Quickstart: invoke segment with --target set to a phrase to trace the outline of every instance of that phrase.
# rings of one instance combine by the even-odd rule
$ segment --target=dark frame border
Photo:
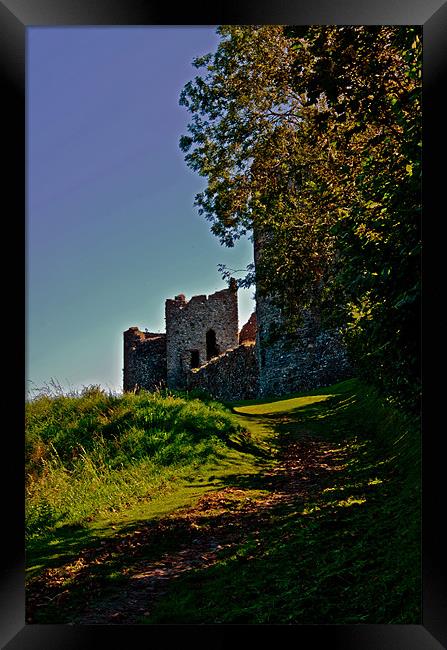
[[[0,0],[0,65],[5,88],[3,106],[6,110],[6,170],[3,195],[9,198],[9,218],[5,225],[14,227],[7,240],[9,245],[23,251],[25,215],[25,130],[25,62],[26,28],[31,26],[96,25],[195,25],[272,23],[277,24],[423,24],[424,52],[423,103],[424,151],[423,209],[424,217],[435,215],[437,207],[441,205],[442,171],[445,165],[432,164],[447,150],[441,139],[445,129],[444,103],[441,98],[441,80],[447,68],[447,4],[442,0],[356,0],[312,0],[308,6],[298,0],[293,0],[273,6],[265,0],[260,0],[252,7],[242,0],[232,0],[211,6],[180,6],[172,17],[168,7],[155,6],[148,0],[84,0]],[[172,645],[219,648],[233,644],[248,632],[251,641],[289,641],[304,648],[317,646],[359,650],[436,650],[447,646],[447,609],[446,586],[441,577],[441,564],[445,556],[443,535],[438,529],[439,514],[434,507],[442,498],[443,457],[437,451],[435,417],[442,400],[441,392],[431,398],[433,384],[429,380],[430,374],[423,366],[424,391],[423,419],[423,625],[347,625],[245,626],[93,626],[25,625],[24,590],[24,507],[23,472],[16,469],[23,466],[22,422],[17,435],[9,436],[10,480],[7,484],[12,493],[5,494],[3,520],[9,522],[5,551],[6,565],[2,567],[0,593],[2,646],[10,650],[92,647],[116,642],[120,648],[138,647],[143,643],[160,641],[165,647]],[[424,236],[424,281],[427,277],[426,263],[430,259],[443,260],[441,248],[435,250],[428,226]],[[7,344],[5,368],[17,367],[12,384],[24,386],[15,346]],[[16,413],[23,413],[23,394],[17,389],[8,404]],[[14,341],[26,333],[14,325]],[[4,275],[9,283],[12,273],[9,265]],[[425,285],[431,293],[433,275]],[[19,286],[9,297],[20,294]],[[11,341],[11,328],[6,334]]]

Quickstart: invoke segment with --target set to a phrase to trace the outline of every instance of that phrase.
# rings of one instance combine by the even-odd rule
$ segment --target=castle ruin
[[[204,363],[237,346],[239,342],[237,290],[236,282],[232,280],[229,288],[217,292],[209,296],[203,295],[195,296],[188,302],[183,294],[178,295],[174,300],[170,299],[166,300],[166,380],[169,387],[176,389],[184,389],[188,387],[187,379],[189,370],[201,367]]]
[[[253,345],[256,333],[253,315],[239,334],[238,317],[237,282],[232,278],[229,288],[218,291],[208,296],[199,294],[188,301],[182,293],[171,299],[167,299],[165,305],[166,333],[160,334],[140,331],[137,327],[131,327],[124,334],[124,392],[141,388],[151,391],[164,387],[180,390],[196,387],[203,388],[204,383],[211,394],[217,393],[210,384],[208,375],[227,366],[232,351],[242,346]],[[247,387],[238,391],[233,388],[227,390],[229,396],[237,393],[243,396],[247,391]],[[222,378],[222,383],[231,384],[230,378]],[[250,388],[249,393],[254,394]]]
[[[281,396],[303,390],[309,390],[336,382],[351,376],[351,370],[344,346],[337,332],[323,329],[316,314],[305,313],[301,326],[291,333],[284,325],[280,309],[273,304],[271,298],[256,294],[256,310],[239,332],[238,319],[237,284],[233,278],[228,288],[209,295],[194,296],[188,301],[182,293],[165,302],[166,334],[143,332],[136,327],[129,328],[124,334],[124,391],[143,389],[153,391],[164,387],[183,390],[201,389],[214,398],[229,401],[271,396]]]

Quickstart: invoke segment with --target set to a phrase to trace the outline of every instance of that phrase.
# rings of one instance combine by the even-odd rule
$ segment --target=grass
[[[191,507],[206,493],[228,486],[239,488],[244,497],[267,494],[273,489],[264,470],[274,466],[282,450],[295,443],[309,445],[315,469],[301,477],[306,489],[290,501],[270,509],[267,524],[256,528],[245,526],[244,512],[235,505],[231,515],[243,533],[240,544],[220,551],[214,566],[191,571],[172,582],[149,616],[142,617],[140,623],[344,623],[420,624],[420,450],[418,422],[389,407],[373,390],[353,379],[330,387],[277,400],[267,399],[233,404],[233,412],[216,402],[174,394],[110,396],[94,387],[77,396],[43,396],[27,405],[27,560],[29,585],[47,569],[75,565],[80,553],[91,549],[93,560],[84,573],[87,583],[65,574],[63,588],[71,593],[63,606],[42,605],[33,623],[71,622],[82,604],[85,585],[101,584],[98,602],[124,585],[131,556],[115,550],[154,521],[162,523],[179,508]],[[166,527],[161,534],[137,552],[151,560],[188,539],[186,530]],[[222,524],[222,515],[212,510],[204,512],[200,524],[213,530]],[[104,542],[115,544],[104,563],[97,560]]]
[[[179,478],[183,478],[195,468],[226,454],[226,443],[243,431],[231,414],[220,405],[175,396],[143,393],[112,397],[94,386],[78,396],[41,397],[26,405],[26,466],[27,480],[26,529],[28,537],[64,525],[82,524],[101,514],[117,511],[164,492]]]
[[[205,492],[217,489],[221,481],[235,473],[258,472],[258,464],[266,464],[265,452],[256,436],[248,441],[243,427],[232,413],[221,404],[181,394],[166,393],[150,394],[145,392],[115,396],[93,386],[75,395],[43,394],[26,405],[26,504],[27,576],[32,578],[47,568],[56,566],[75,557],[84,548],[94,547],[104,539],[127,533],[129,529],[149,520],[156,520],[181,507],[192,506]]]
[[[271,525],[261,535],[250,535],[239,548],[221,556],[220,562],[209,569],[192,572],[172,585],[168,595],[162,599],[145,623],[298,623],[302,624],[377,623],[417,624],[421,621],[420,528],[420,449],[417,423],[388,407],[372,390],[356,381],[352,380],[306,395],[296,396],[290,399],[237,405],[235,409],[246,420],[249,414],[255,426],[267,418],[281,445],[304,436],[326,443],[326,461],[322,460],[322,469],[317,488],[307,500],[296,499],[292,506],[277,508],[272,515]]]

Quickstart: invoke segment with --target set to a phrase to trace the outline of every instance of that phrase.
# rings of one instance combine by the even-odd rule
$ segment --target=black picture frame
[[[23,292],[21,254],[26,243],[25,146],[25,61],[27,28],[32,26],[115,25],[148,25],[287,24],[415,24],[423,26],[423,216],[426,225],[424,229],[424,309],[430,310],[430,296],[437,273],[430,277],[429,263],[443,258],[437,233],[442,219],[433,219],[442,205],[443,172],[445,151],[445,108],[441,95],[447,62],[447,4],[441,0],[319,0],[270,3],[263,0],[254,3],[238,0],[207,5],[179,6],[172,14],[169,6],[147,0],[2,0],[0,4],[0,63],[4,91],[2,95],[5,169],[2,196],[5,215],[3,222],[5,249],[17,251],[4,269],[4,305],[18,302],[4,332],[3,359],[8,378],[7,408],[17,416],[4,434],[7,444],[3,459],[4,469],[10,472],[3,495],[4,546],[0,590],[2,647],[8,650],[103,647],[116,646],[124,649],[145,646],[218,648],[245,644],[266,643],[289,643],[298,648],[333,647],[345,650],[433,650],[447,647],[447,609],[446,584],[442,581],[445,539],[440,524],[444,513],[436,508],[445,495],[442,453],[437,450],[438,440],[444,433],[436,415],[441,414],[442,393],[436,391],[428,361],[433,355],[424,349],[423,450],[423,619],[421,625],[316,625],[230,626],[99,626],[25,625],[24,546],[23,427],[21,417],[23,413],[23,369],[26,363],[21,344],[25,339],[25,318],[20,320]],[[431,319],[428,339],[433,339]],[[423,335],[428,326],[423,320]]]

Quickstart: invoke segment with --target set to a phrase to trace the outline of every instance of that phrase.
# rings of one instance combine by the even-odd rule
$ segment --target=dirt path
[[[278,507],[293,506],[312,496],[313,491],[321,489],[322,476],[337,469],[337,463],[329,444],[315,439],[302,433],[299,441],[289,442],[280,447],[277,464],[274,469],[263,473],[258,478],[263,494],[252,498],[253,491],[243,486],[225,488],[202,497],[195,507],[182,510],[132,532],[124,538],[102,542],[101,547],[84,551],[75,562],[53,569],[48,569],[32,585],[27,594],[28,622],[33,622],[37,608],[50,604],[61,609],[67,606],[73,586],[83,593],[83,603],[75,608],[71,622],[78,624],[134,624],[150,614],[156,602],[166,591],[170,583],[190,570],[207,568],[219,561],[221,554],[243,543],[249,536],[254,537],[261,546],[263,542],[262,530],[271,525],[273,514]],[[103,590],[100,579],[95,580],[95,569],[111,562],[116,564],[121,576],[121,582],[107,595]],[[165,539],[173,540],[173,547],[160,554]]]

